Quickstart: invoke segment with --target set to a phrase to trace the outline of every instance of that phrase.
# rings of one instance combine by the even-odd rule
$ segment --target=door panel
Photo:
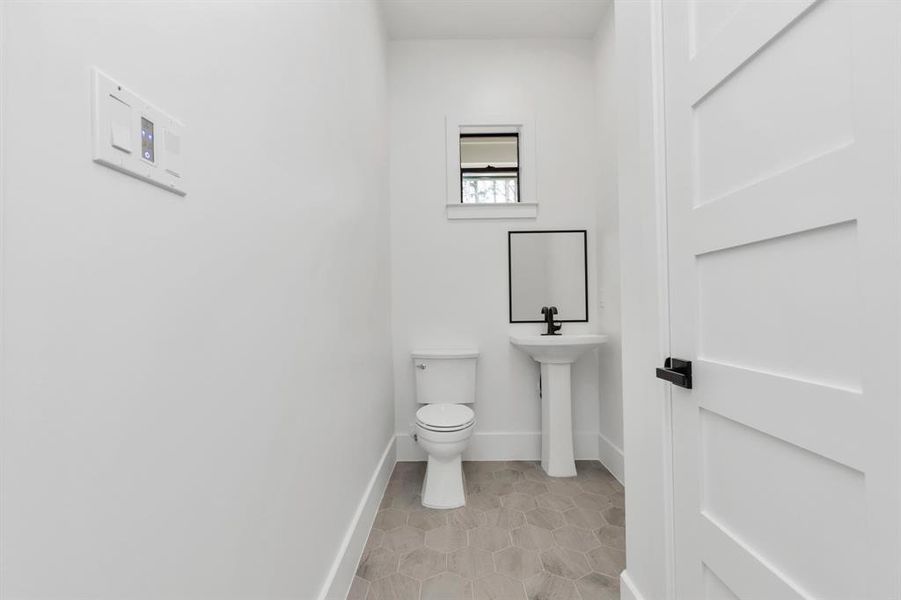
[[[898,134],[901,3],[844,1],[696,2],[664,2],[666,151],[670,282],[671,354],[693,361],[694,390],[673,389],[673,445],[677,597],[773,600],[780,598],[898,598],[898,507],[899,235]]]

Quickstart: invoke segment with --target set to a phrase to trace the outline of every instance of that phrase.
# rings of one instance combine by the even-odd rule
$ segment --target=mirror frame
[[[545,321],[541,319],[531,320],[513,320],[512,303],[512,235],[517,234],[554,233],[581,233],[583,237],[584,267],[584,281],[585,319],[556,319],[555,322],[568,323],[589,322],[588,276],[588,255],[587,230],[583,229],[562,229],[560,230],[524,230],[508,231],[508,312],[510,324],[519,323],[544,323]]]

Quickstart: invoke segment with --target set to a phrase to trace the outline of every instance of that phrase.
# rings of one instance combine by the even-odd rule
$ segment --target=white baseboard
[[[464,460],[484,461],[505,460],[540,460],[540,432],[513,433],[509,432],[475,432],[463,456]],[[577,460],[599,460],[597,433],[587,432],[575,432],[574,437],[574,452]],[[424,461],[428,457],[408,433],[397,433],[397,461]]]
[[[396,440],[393,436],[385,449],[381,458],[358,505],[356,512],[347,530],[341,546],[319,595],[319,600],[344,600],[349,590],[370,531],[390,477],[397,459]]]
[[[616,446],[607,438],[603,434],[598,434],[598,459],[621,484],[625,485],[624,474],[624,455],[622,450]]]
[[[620,574],[620,594],[621,600],[644,600],[643,595],[638,590],[626,569]]]

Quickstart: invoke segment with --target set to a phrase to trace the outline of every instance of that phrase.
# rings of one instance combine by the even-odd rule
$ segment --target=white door
[[[673,386],[674,492],[677,597],[682,600],[811,598],[845,600],[899,598],[899,497],[898,493],[899,375],[899,237],[899,72],[901,68],[899,1],[737,1],[663,1],[671,355],[693,361],[693,390]]]

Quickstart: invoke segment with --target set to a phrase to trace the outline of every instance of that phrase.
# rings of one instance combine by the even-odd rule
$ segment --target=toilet
[[[437,509],[447,509],[460,507],[465,505],[461,456],[471,438],[475,423],[474,411],[467,405],[475,402],[477,350],[470,348],[446,348],[442,349],[423,349],[412,353],[415,375],[416,401],[423,405],[417,410],[414,435],[417,442],[428,455],[427,467],[421,495],[422,506]]]

